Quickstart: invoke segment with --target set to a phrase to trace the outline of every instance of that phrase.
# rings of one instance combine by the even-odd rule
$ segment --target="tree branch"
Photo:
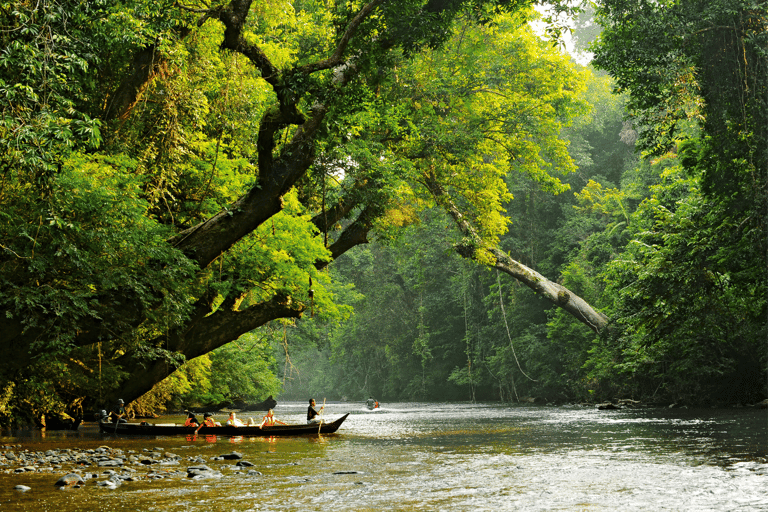
[[[565,287],[548,279],[534,270],[514,260],[510,256],[496,248],[491,248],[487,251],[494,257],[493,263],[488,265],[505,273],[518,280],[557,306],[563,309],[597,333],[601,332],[609,324],[609,318],[604,314],[596,310],[588,303]],[[449,195],[439,182],[433,173],[425,177],[424,183],[440,205],[447,211],[466,238],[466,242],[455,247],[458,254],[465,258],[478,261],[477,249],[483,245],[480,237],[466,218],[453,203]]]
[[[344,54],[350,41],[362,23],[373,11],[378,6],[389,0],[373,0],[365,5],[349,23],[333,54],[328,58],[318,62],[305,65],[295,69],[300,73],[309,74],[320,70],[329,69],[340,65],[344,63]]]

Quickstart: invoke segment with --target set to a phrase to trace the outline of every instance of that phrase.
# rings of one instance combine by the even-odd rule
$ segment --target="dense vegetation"
[[[537,16],[529,0],[273,1],[187,2],[43,0],[0,4],[0,335],[0,420],[103,406],[120,395],[141,412],[277,395],[303,399],[309,394],[359,399],[372,393],[385,399],[516,399],[534,395],[556,400],[625,397],[696,402],[754,401],[766,395],[768,108],[766,1],[601,2],[596,15],[604,30],[593,48],[597,70],[576,64],[556,46],[535,36],[528,23]],[[563,1],[545,22],[551,34],[562,30],[558,15],[576,12]]]

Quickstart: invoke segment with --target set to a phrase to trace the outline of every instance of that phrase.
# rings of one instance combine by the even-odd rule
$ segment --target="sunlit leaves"
[[[75,155],[49,180],[50,194],[47,201],[23,202],[11,194],[25,194],[25,188],[12,189],[6,205],[16,208],[17,214],[0,217],[0,235],[7,250],[12,250],[16,257],[2,259],[3,305],[13,315],[18,314],[28,326],[47,326],[60,334],[47,339],[64,342],[76,333],[81,318],[100,317],[112,308],[108,295],[118,289],[132,290],[139,302],[148,307],[164,295],[170,302],[179,290],[180,280],[187,279],[191,270],[185,259],[165,243],[168,231],[146,217],[147,205],[140,197],[140,180],[131,173],[136,163],[124,158],[109,158]],[[32,226],[23,223],[29,216],[36,220]]]
[[[441,182],[453,190],[457,200],[476,223],[482,237],[492,245],[505,230],[507,221],[502,206],[511,200],[504,178],[511,172],[523,172],[547,192],[558,193],[568,189],[557,177],[573,170],[573,164],[567,150],[567,142],[560,138],[560,132],[575,117],[586,112],[586,104],[577,98],[585,80],[562,55],[546,47],[522,24],[526,17],[508,17],[496,18],[496,24],[478,29],[462,25],[442,50],[427,53],[400,77],[402,91],[415,98],[406,143],[398,146],[397,150],[416,159],[424,171],[435,172]]]

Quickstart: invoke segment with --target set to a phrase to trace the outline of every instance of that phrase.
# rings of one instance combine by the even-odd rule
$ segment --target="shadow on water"
[[[112,468],[63,464],[14,473],[19,464],[6,463],[0,476],[0,502],[19,510],[228,510],[315,510],[332,506],[339,510],[659,510],[768,510],[768,411],[740,409],[630,409],[607,411],[577,407],[506,406],[495,404],[382,404],[381,410],[369,411],[360,404],[329,403],[325,413],[328,420],[352,412],[337,435],[282,438],[261,438],[216,436],[133,438],[99,434],[93,425],[86,424],[77,432],[26,432],[0,438],[1,451],[32,454],[67,449],[79,453],[105,446],[122,456],[125,464]],[[277,406],[276,416],[291,423],[303,422],[306,404],[290,403]],[[53,483],[73,468],[89,478],[81,488],[60,490]],[[132,477],[116,489],[100,487],[94,482],[106,479],[111,472]],[[186,468],[204,463],[217,475],[200,479],[188,478]],[[250,466],[237,466],[237,461],[218,458],[236,450]],[[31,487],[27,492],[13,490],[19,484]],[[162,422],[183,420],[163,417]]]

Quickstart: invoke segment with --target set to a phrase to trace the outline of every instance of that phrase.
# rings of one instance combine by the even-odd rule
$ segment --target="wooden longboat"
[[[178,424],[149,423],[145,422],[138,423],[132,422],[116,424],[110,421],[99,421],[101,433],[123,435],[158,436],[193,435],[198,434],[202,436],[212,435],[231,436],[289,436],[327,434],[335,433],[350,413],[348,413],[332,422],[324,422],[320,425],[316,424],[282,425],[266,426],[262,427],[256,426],[243,426],[237,427],[224,425],[219,427],[212,427],[204,426],[200,428],[183,426]]]

